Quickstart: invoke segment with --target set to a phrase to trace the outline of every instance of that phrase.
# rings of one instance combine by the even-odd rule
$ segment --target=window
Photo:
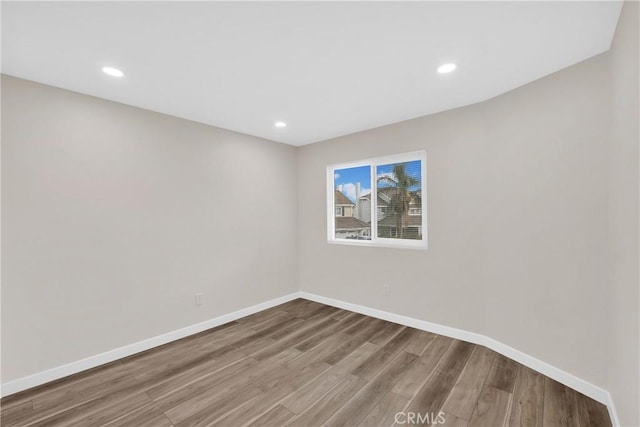
[[[426,198],[426,152],[420,151],[330,166],[327,169],[327,182],[328,242],[335,243],[368,246],[400,247],[427,249]]]

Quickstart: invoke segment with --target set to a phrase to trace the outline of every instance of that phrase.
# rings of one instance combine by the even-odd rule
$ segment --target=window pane
[[[378,238],[411,239],[418,240],[422,239],[422,190],[421,186],[422,178],[421,160],[407,162],[381,165],[376,167],[376,184],[378,208],[377,224],[378,228]]]
[[[363,166],[351,168],[334,170],[334,176],[335,238],[344,239],[371,240],[371,173],[371,166]]]

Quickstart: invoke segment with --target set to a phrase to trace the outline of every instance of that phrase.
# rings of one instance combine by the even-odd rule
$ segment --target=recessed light
[[[274,125],[279,128],[283,128],[287,126],[288,125],[284,122],[280,121],[276,122],[275,121]]]
[[[115,77],[123,77],[124,75],[124,73],[120,70],[116,68],[112,67],[103,67],[102,70],[105,74]]]
[[[438,67],[437,71],[442,74],[449,73],[455,70],[457,66],[453,63],[446,63],[448,64],[444,64]]]

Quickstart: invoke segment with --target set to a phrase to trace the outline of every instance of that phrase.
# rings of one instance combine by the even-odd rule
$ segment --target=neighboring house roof
[[[367,223],[354,217],[335,217],[335,230],[349,230],[366,228],[370,228],[370,225]]]
[[[422,215],[404,215],[404,227],[417,227],[422,226]],[[378,222],[378,226],[391,227],[396,227],[396,214],[392,213],[387,216]]]
[[[392,187],[383,187],[377,189],[377,207],[388,207],[392,196],[395,189]],[[412,198],[410,205],[415,206],[422,206],[421,195],[421,190],[416,190],[418,191],[411,192]],[[372,198],[370,193],[359,198],[369,200]]]
[[[378,207],[385,207],[388,205],[387,201],[386,201],[380,197],[380,192],[378,192],[377,203]],[[372,200],[371,199],[371,193],[365,195],[360,197],[361,200],[364,199],[368,201]]]
[[[335,205],[346,205],[355,206],[355,204],[349,199],[340,191],[336,189],[335,192],[334,201],[335,199]]]

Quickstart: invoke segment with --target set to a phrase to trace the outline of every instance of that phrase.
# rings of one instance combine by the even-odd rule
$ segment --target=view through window
[[[426,248],[426,208],[425,204],[426,152],[417,152],[379,158],[328,167],[327,175],[328,238],[330,242],[357,244],[371,246],[390,246]]]

